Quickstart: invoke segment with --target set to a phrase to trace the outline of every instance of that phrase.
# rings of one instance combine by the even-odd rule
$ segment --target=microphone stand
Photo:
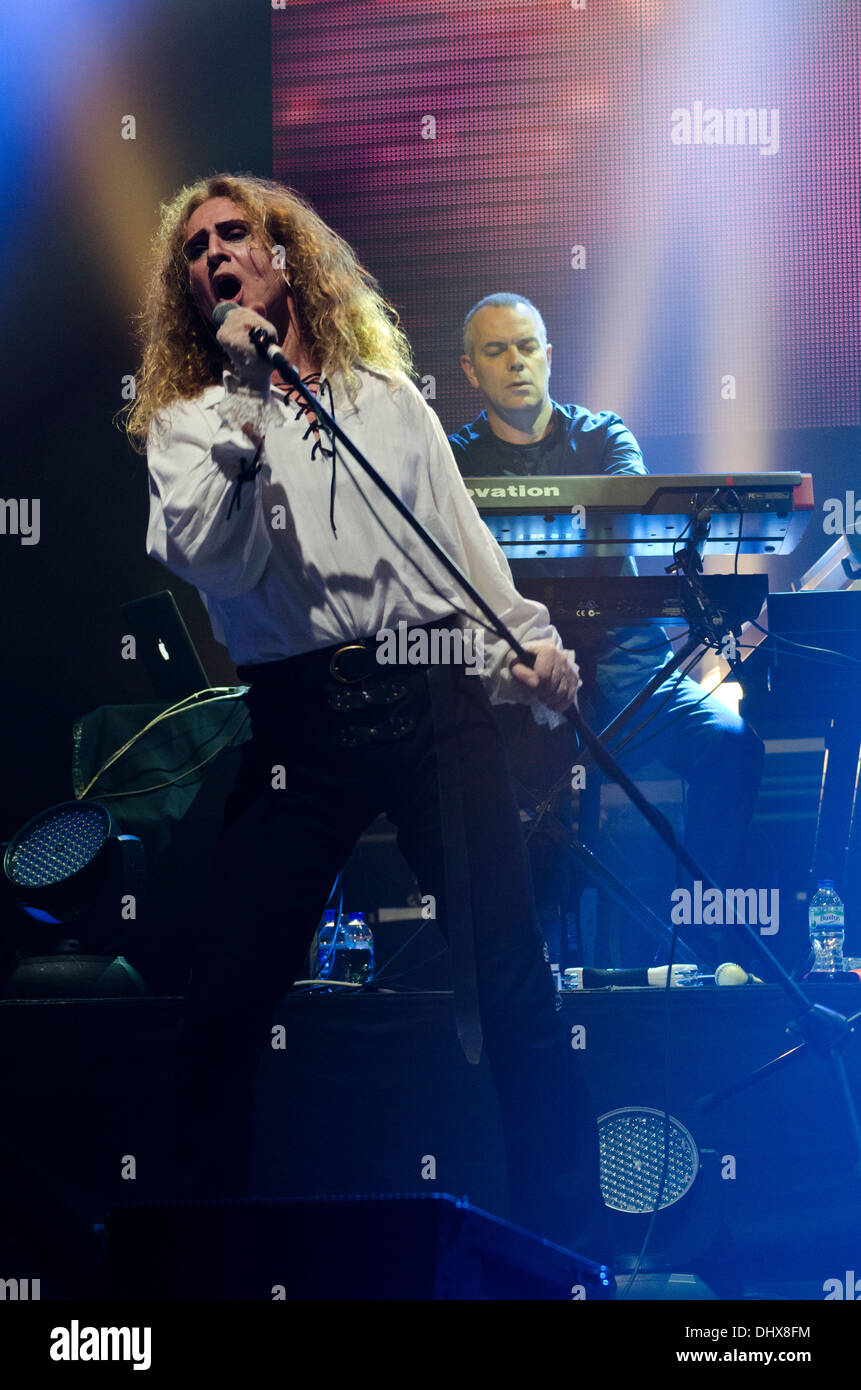
[[[701,1106],[708,1110],[808,1048],[830,1061],[851,1128],[855,1150],[855,1173],[861,1177],[861,1127],[840,1049],[851,1032],[858,1015],[851,1018],[811,1001],[747,922],[731,924],[746,937],[750,946],[770,965],[774,978],[801,1013],[790,1025],[803,1040],[797,1047],[722,1091],[703,1098]],[[312,408],[320,426],[349,453],[455,581],[487,618],[489,627],[506,641],[521,664],[534,668],[536,655],[527,651],[457,565],[367,459],[304,382],[263,328],[251,329],[248,336],[262,359],[267,360]],[[724,896],[714,879],[703,869],[676,835],[667,818],[645,798],[584,719],[574,702],[564,715],[593,759],[609,779],[617,783],[677,860],[693,877]]]

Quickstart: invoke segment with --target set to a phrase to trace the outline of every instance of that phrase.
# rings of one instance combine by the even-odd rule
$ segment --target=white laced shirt
[[[459,625],[483,628],[483,678],[492,702],[530,703],[538,723],[562,723],[509,671],[510,647],[481,624],[476,607],[342,446],[331,457],[331,440],[309,426],[310,409],[274,386],[252,401],[227,370],[222,383],[164,410],[149,430],[150,509],[147,552],[198,589],[210,616],[215,637],[226,646],[237,666],[273,662],[408,624],[415,627],[465,611]],[[439,419],[408,379],[358,369],[359,387],[352,402],[339,378],[323,379],[316,392],[348,435],[497,612],[521,643],[548,641],[563,648],[546,608],[517,594],[507,561],[469,497]],[[263,439],[261,451],[239,426],[251,421]],[[259,470],[241,484],[238,475]]]

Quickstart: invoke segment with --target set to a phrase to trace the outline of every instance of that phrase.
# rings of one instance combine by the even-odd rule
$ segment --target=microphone
[[[565,972],[565,986],[568,990],[577,989],[624,988],[648,986],[666,988],[668,966],[659,967],[603,970],[586,967],[569,968]],[[758,977],[744,970],[735,963],[728,962],[718,966],[714,974],[700,973],[696,965],[683,963],[673,964],[671,984],[672,988],[697,986],[704,981],[714,981],[716,986],[723,987],[763,983]]]
[[[274,338],[260,328],[251,328],[249,332],[249,339],[257,349],[259,355],[280,369],[294,370],[287,361]],[[229,313],[241,306],[232,301],[220,301],[214,308],[211,318],[212,323],[218,328],[222,326]]]
[[[717,967],[714,978],[716,986],[724,987],[742,985],[753,982],[755,978],[736,963],[726,962]]]
[[[212,323],[218,328],[222,326],[228,314],[233,310],[239,306],[231,301],[220,301],[215,307],[211,316]]]
[[[284,355],[276,341],[263,328],[251,328],[249,332],[249,339],[257,350],[259,356],[270,363],[272,367],[278,370],[283,380],[291,382],[301,390],[305,390],[298,372]],[[231,311],[241,307],[232,301],[220,301],[212,312],[211,321],[219,329]]]
[[[669,966],[620,969],[599,969],[588,967],[573,967],[565,971],[567,989],[589,989],[619,987],[666,987]],[[671,988],[682,987],[695,982],[697,968],[694,964],[678,963],[672,966]]]

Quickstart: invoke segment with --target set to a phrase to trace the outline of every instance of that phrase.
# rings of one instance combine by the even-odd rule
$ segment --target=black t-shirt
[[[553,402],[552,429],[544,439],[528,445],[510,443],[493,434],[485,412],[448,438],[459,468],[464,476],[536,475],[540,476],[615,473],[647,473],[637,441],[618,416],[610,412],[593,413],[578,405]]]
[[[489,447],[485,447],[483,463],[499,469],[497,476],[556,476],[568,473],[572,452],[558,416],[554,416],[552,431],[542,439],[530,444],[513,443],[491,436]],[[494,476],[489,471],[477,476]]]

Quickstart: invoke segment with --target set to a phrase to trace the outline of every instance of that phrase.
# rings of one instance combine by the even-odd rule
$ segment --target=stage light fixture
[[[35,909],[58,922],[70,920],[93,895],[104,879],[106,863],[102,856],[114,828],[108,811],[102,805],[71,802],[58,805],[36,815],[18,832],[7,846],[4,857],[4,871],[24,910]]]
[[[107,809],[98,802],[75,801],[61,803],[37,814],[6,844],[3,859],[4,937],[18,963],[2,990],[6,998],[148,993],[145,984],[121,954],[131,921],[135,920],[144,882],[143,843],[135,836],[121,834]]]
[[[616,1269],[620,1277],[636,1268],[642,1273],[634,1297],[671,1296],[651,1293],[650,1277],[673,1271],[684,1271],[721,1297],[741,1297],[741,1285],[731,1235],[724,1219],[724,1184],[721,1180],[719,1155],[711,1148],[700,1149],[691,1131],[674,1115],[645,1106],[627,1106],[606,1113],[598,1119],[601,1187],[617,1252]],[[641,1260],[640,1251],[648,1233],[646,1252]],[[653,1224],[653,1212],[660,1192],[660,1204]]]
[[[698,1148],[692,1135],[680,1121],[669,1115],[668,1125],[663,1112],[647,1108],[624,1107],[602,1115],[598,1121],[599,1136],[601,1187],[606,1205],[614,1210],[631,1214],[652,1212],[660,1187],[665,1160],[665,1148],[669,1150],[666,1174],[659,1211],[680,1200],[694,1184],[700,1165]]]

